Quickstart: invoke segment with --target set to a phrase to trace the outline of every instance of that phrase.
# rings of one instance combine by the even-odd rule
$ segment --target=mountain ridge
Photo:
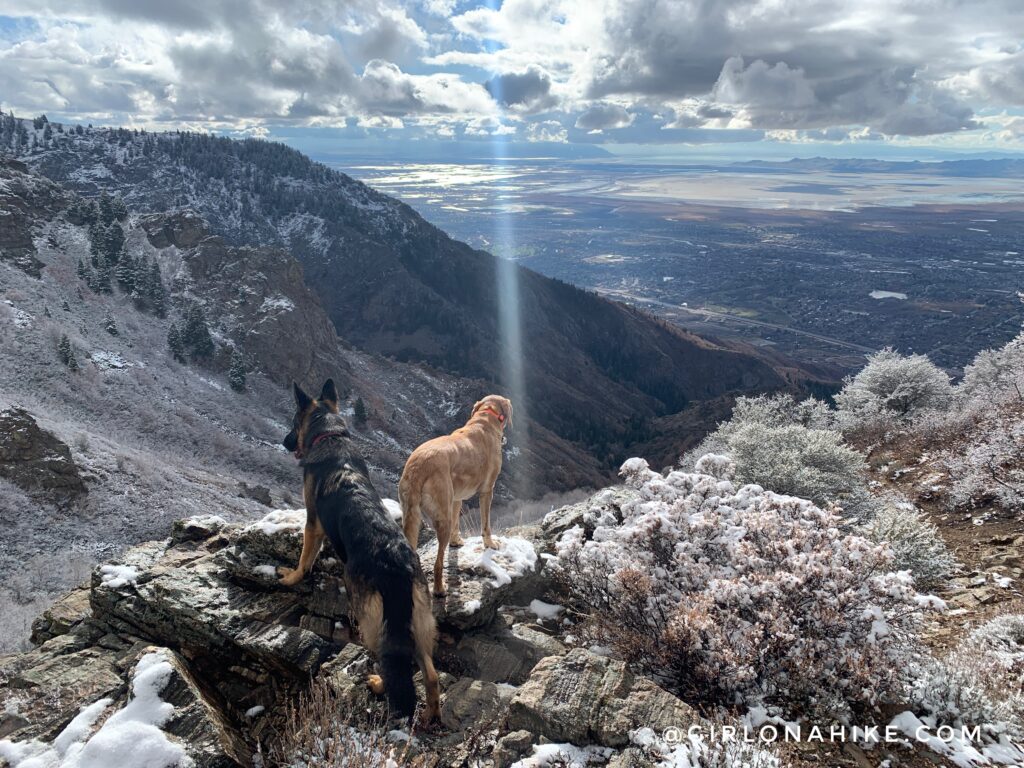
[[[0,145],[14,150],[31,168],[82,193],[120,192],[131,207],[153,211],[194,207],[229,244],[285,247],[296,257],[342,338],[366,351],[439,368],[458,376],[504,385],[500,361],[495,257],[451,239],[407,206],[281,145],[255,140],[238,141],[199,134],[148,134],[122,129],[52,129],[44,140],[45,127],[31,130],[27,141],[19,144],[16,131],[0,132]],[[739,392],[777,389],[788,385],[787,377],[748,350],[731,349],[699,338],[635,310],[523,269],[518,269],[530,414],[564,439],[580,443],[612,467],[627,445],[643,444],[653,419],[678,411],[696,401]]]

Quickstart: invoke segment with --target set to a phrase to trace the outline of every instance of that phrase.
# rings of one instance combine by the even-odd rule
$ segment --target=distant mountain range
[[[817,157],[813,158],[796,158],[786,161],[773,161],[755,160],[732,164],[728,167],[747,171],[812,173],[821,172],[860,174],[865,173],[883,173],[922,174],[971,178],[1024,178],[1024,159],[1006,158],[985,159],[980,158],[940,161],[893,161],[869,159],[841,159]]]

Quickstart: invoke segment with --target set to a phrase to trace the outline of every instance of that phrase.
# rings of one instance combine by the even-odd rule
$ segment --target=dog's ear
[[[478,400],[473,406],[471,410],[471,414],[475,414],[481,407],[485,402],[482,400]]]
[[[512,429],[512,422],[513,410],[511,401],[507,398],[502,397],[501,400],[501,404],[507,423],[508,428]]]
[[[325,402],[330,406],[336,409],[338,404],[338,394],[335,384],[331,378],[328,378],[324,384],[318,400]]]
[[[311,404],[312,400],[297,383],[293,381],[293,392],[296,404],[299,411],[304,411]]]

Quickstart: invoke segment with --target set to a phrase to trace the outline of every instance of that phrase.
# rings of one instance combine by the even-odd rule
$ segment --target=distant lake
[[[546,210],[571,215],[578,205],[599,200],[605,202],[712,205],[718,207],[851,211],[868,207],[905,207],[926,204],[968,204],[977,205],[1024,201],[1024,183],[1014,178],[958,177],[929,173],[797,171],[729,166],[669,166],[662,168],[645,165],[613,162],[536,160],[501,163],[361,163],[357,160],[334,166],[384,192],[399,197],[425,213],[440,213],[434,220],[445,221],[444,209],[485,214]]]

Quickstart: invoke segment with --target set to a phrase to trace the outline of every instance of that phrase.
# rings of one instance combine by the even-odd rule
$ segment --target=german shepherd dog
[[[387,513],[368,475],[366,464],[354,447],[344,418],[339,414],[338,395],[332,379],[327,380],[319,397],[314,400],[295,383],[293,389],[297,408],[291,430],[281,443],[299,459],[304,471],[304,497],[307,513],[302,550],[297,569],[280,568],[281,583],[290,587],[300,582],[314,562],[326,536],[345,565],[344,579],[350,606],[365,647],[378,656],[383,680],[375,675],[368,681],[375,693],[386,692],[391,712],[409,718],[417,706],[412,664],[414,659],[423,673],[428,701],[422,717],[425,723],[439,717],[439,684],[432,658],[437,635],[426,581],[416,551],[409,545],[402,531]]]

